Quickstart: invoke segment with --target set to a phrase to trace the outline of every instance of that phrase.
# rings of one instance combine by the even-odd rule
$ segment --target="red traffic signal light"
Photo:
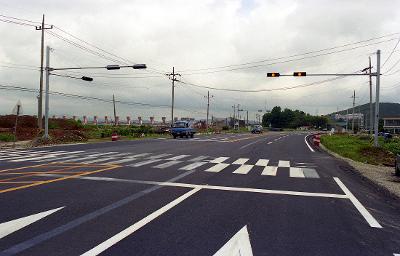
[[[275,73],[277,72],[273,73],[267,73],[267,77],[279,77],[280,75],[280,73]]]
[[[293,76],[306,76],[306,72],[295,72],[294,71]]]

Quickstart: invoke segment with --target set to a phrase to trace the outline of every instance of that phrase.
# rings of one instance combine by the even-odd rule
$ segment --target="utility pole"
[[[236,114],[236,105],[234,105],[232,106],[234,110],[233,117],[233,128],[235,129]]]
[[[207,99],[207,111],[206,126],[206,130],[208,134],[209,123],[208,121],[209,119],[209,112],[210,98],[210,94],[208,90]],[[211,95],[211,98],[215,96]]]
[[[46,48],[46,88],[45,107],[45,132],[44,137],[45,139],[49,139],[49,133],[48,128],[49,124],[48,120],[49,114],[49,87],[50,69],[50,51],[51,49],[48,45]]]
[[[246,125],[248,126],[249,125],[248,118],[248,110],[246,110]]]
[[[369,124],[369,131],[370,135],[372,135],[372,131],[374,126],[373,123],[373,113],[372,96],[372,74],[371,76],[372,70],[371,61],[371,57],[369,57],[369,81],[370,99],[370,103]]]
[[[377,147],[379,146],[378,139],[379,118],[379,104],[380,84],[380,58],[381,52],[379,49],[376,54],[377,54],[377,62],[376,81],[376,91],[375,110],[374,129],[374,146]]]
[[[346,133],[348,130],[348,107],[346,110]]]
[[[174,121],[174,93],[175,81],[179,81],[176,78],[176,76],[181,76],[180,74],[176,73],[175,74],[174,66],[173,69],[172,73],[168,74],[167,74],[172,81],[172,92],[171,109],[171,126],[173,125]]]
[[[354,90],[352,98],[353,98],[353,102],[352,115],[352,130],[353,134],[355,133],[354,126],[354,122],[355,122],[354,118],[355,104],[355,90]]]
[[[113,105],[114,119],[114,126],[116,126],[117,125],[116,114],[115,97],[113,93]]]
[[[41,26],[36,26],[36,30],[41,30],[41,56],[40,75],[40,81],[39,92],[38,111],[38,125],[39,129],[42,129],[42,105],[43,87],[43,74],[44,68],[43,70],[44,54],[44,30],[47,29],[51,29],[53,28],[52,24],[50,27],[45,27],[45,18],[44,13],[42,17],[42,22]]]

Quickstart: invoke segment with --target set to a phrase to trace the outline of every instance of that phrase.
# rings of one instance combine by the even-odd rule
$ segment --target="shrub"
[[[13,134],[9,133],[0,133],[0,141],[7,142],[9,142],[14,141],[14,137],[15,138]]]

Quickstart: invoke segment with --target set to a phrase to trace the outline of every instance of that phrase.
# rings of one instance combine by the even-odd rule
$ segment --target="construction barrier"
[[[117,141],[119,138],[118,134],[116,133],[112,133],[112,137],[111,135],[112,141]]]
[[[313,142],[315,146],[319,147],[320,143],[320,134],[317,134],[313,136]]]

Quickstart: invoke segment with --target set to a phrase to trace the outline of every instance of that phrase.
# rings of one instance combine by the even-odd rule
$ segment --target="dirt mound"
[[[55,130],[50,130],[49,134],[50,138],[46,140],[41,137],[43,136],[40,136],[32,142],[33,146],[45,145],[54,144],[59,144],[73,142],[84,142],[88,140],[87,136],[82,131],[78,130],[64,130],[59,129]]]
[[[387,166],[394,166],[395,159],[395,155],[389,151],[385,149],[380,147],[375,147],[370,146],[360,149],[360,154],[364,156],[374,160],[376,162],[374,163],[370,163],[373,164],[379,164]]]

